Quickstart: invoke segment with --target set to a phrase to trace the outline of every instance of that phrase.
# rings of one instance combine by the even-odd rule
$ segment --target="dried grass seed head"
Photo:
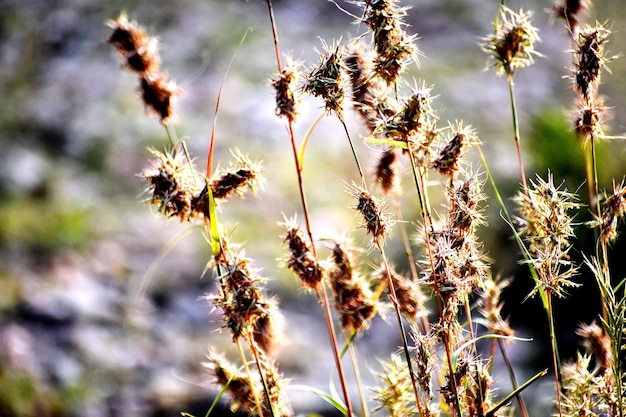
[[[539,41],[538,30],[531,24],[532,13],[521,10],[518,12],[501,5],[499,23],[496,28],[495,33],[490,35],[485,38],[482,44],[482,48],[488,53],[493,61],[499,75],[504,74],[512,76],[518,68],[522,68],[531,65],[534,61],[534,56],[541,56],[535,49],[535,43]]]
[[[397,154],[394,148],[389,148],[381,154],[378,160],[375,173],[376,181],[381,187],[384,194],[390,194],[397,190],[398,184],[396,169]]]
[[[576,41],[575,53],[576,61],[574,71],[574,89],[579,92],[586,101],[592,99],[592,93],[600,82],[600,74],[602,67],[606,68],[606,64],[613,59],[605,56],[604,48],[611,31],[602,24],[596,22],[596,26],[585,25],[578,34]]]
[[[203,363],[208,372],[214,377],[217,384],[225,388],[229,395],[231,402],[231,411],[235,411],[239,409],[243,409],[249,412],[253,412],[256,408],[256,404],[253,393],[256,388],[251,387],[248,378],[239,374],[233,365],[226,360],[223,356],[218,354],[214,351],[210,350],[207,356],[207,362]]]
[[[411,376],[405,362],[396,354],[392,354],[389,362],[380,361],[383,369],[376,374],[376,378],[380,381],[380,385],[370,389],[376,394],[373,400],[378,404],[373,411],[375,412],[384,409],[388,411],[390,416],[406,417],[418,415],[418,411],[415,402],[415,395],[412,387]]]
[[[400,274],[390,264],[388,269],[382,266],[373,271],[372,276],[374,281],[384,282],[391,278],[394,288],[396,299],[401,312],[408,320],[413,321],[422,316],[426,315],[428,312],[425,306],[427,300],[420,287],[419,283],[415,282],[408,277]]]
[[[576,32],[578,25],[578,14],[589,7],[590,0],[562,0],[553,6],[552,10],[555,17],[563,19],[568,30],[572,33]]]
[[[352,254],[347,242],[342,242],[333,239],[329,240],[331,247],[331,262],[328,270],[334,298],[335,307],[340,316],[343,330],[350,332],[366,329],[369,325],[369,321],[374,317],[378,309],[374,296],[367,283],[354,267]]]
[[[195,173],[183,153],[175,149],[170,152],[161,152],[155,149],[149,149],[152,156],[151,167],[140,175],[148,181],[148,192],[150,196],[149,203],[156,206],[160,212],[168,217],[177,217],[181,222],[189,220],[190,216],[193,196],[197,191]]]
[[[590,100],[581,99],[574,123],[574,129],[580,139],[587,140],[594,138],[598,138],[604,135],[604,126],[606,118],[606,110],[602,97],[595,97],[594,99]]]
[[[609,336],[603,328],[601,327],[594,321],[590,324],[581,324],[576,332],[577,335],[583,338],[583,344],[587,352],[593,356],[602,370],[606,370],[611,369],[614,362],[611,350],[611,341]]]
[[[363,17],[359,20],[373,32],[373,47],[376,53],[373,69],[375,73],[389,85],[394,84],[405,69],[409,61],[413,60],[417,62],[418,50],[414,42],[416,37],[405,32],[403,19],[406,14],[406,8],[397,5],[397,0],[365,0],[360,3],[363,8]]]
[[[158,42],[156,38],[148,36],[143,29],[136,23],[128,20],[126,14],[122,14],[115,20],[108,21],[107,24],[113,30],[107,41],[116,48],[125,61],[126,66],[131,70],[140,73],[149,73],[157,69],[160,64],[160,59],[158,55]]]
[[[234,341],[241,337],[256,336],[270,336],[274,333],[267,328],[265,332],[261,332],[259,326],[271,326],[270,310],[276,305],[267,298],[260,287],[265,281],[250,266],[250,260],[242,253],[236,251],[227,244],[222,244],[223,251],[220,256],[215,260],[222,274],[219,278],[218,294],[205,297],[222,311],[224,322],[224,326],[230,329]],[[259,340],[259,346],[270,347],[273,343],[269,340]],[[257,326],[259,319],[263,322]]]
[[[455,126],[451,128],[451,138],[441,150],[436,159],[432,162],[431,167],[436,170],[439,174],[453,179],[459,171],[461,160],[466,151],[468,146],[479,142],[474,129],[470,126],[463,126],[462,122],[457,122]]]
[[[502,280],[498,278],[493,279],[489,276],[480,283],[481,290],[479,294],[480,300],[480,313],[486,320],[489,331],[494,334],[506,336],[514,336],[514,331],[509,325],[508,320],[504,320],[501,315],[501,310],[504,303],[500,301],[503,290],[510,285],[511,280],[507,279]]]
[[[433,120],[431,88],[423,86],[412,88],[410,96],[403,101],[401,109],[391,116],[384,119],[378,130],[385,137],[407,142],[423,128],[430,125],[429,121]]]
[[[378,247],[383,247],[384,240],[388,233],[388,229],[390,222],[384,214],[384,206],[379,203],[377,199],[373,196],[363,187],[354,184],[347,189],[353,197],[357,200],[357,204],[353,206],[360,214],[362,218],[361,228],[365,229],[371,236],[373,246]]]
[[[576,196],[554,185],[552,174],[548,173],[548,179],[544,180],[538,175],[535,181],[530,181],[531,185],[525,193],[520,191],[514,200],[518,205],[520,215],[515,218],[521,237],[528,243],[528,247],[531,258],[530,262],[536,269],[540,277],[538,285],[558,296],[565,296],[565,287],[578,285],[570,280],[578,270],[569,259],[568,253],[571,246],[571,240],[574,236],[573,227],[573,218],[569,215],[569,211],[580,207]],[[537,286],[531,294],[537,291]]]
[[[280,117],[284,117],[290,122],[294,122],[298,114],[299,94],[298,96],[297,87],[300,77],[299,62],[292,59],[291,56],[286,56],[286,63],[281,70],[281,72],[272,79],[271,83],[275,90],[276,110],[276,115]]]
[[[334,43],[330,46],[322,40],[324,52],[320,54],[321,56],[321,61],[319,65],[311,70],[304,83],[303,88],[304,92],[323,99],[325,103],[325,108],[328,113],[335,113],[341,120],[343,117],[343,108],[345,95],[346,73],[345,65],[343,57],[343,49],[339,43]]]
[[[600,238],[603,242],[610,243],[614,242],[618,235],[617,228],[619,220],[623,217],[626,212],[626,186],[623,179],[622,182],[617,186],[613,183],[613,192],[602,201],[602,210],[601,218],[597,218],[589,224],[593,227],[597,227],[600,226],[601,232]]]
[[[174,115],[173,106],[176,97],[181,94],[181,90],[177,87],[175,83],[171,81],[167,75],[161,72],[144,73],[140,79],[140,83],[139,92],[148,112],[157,116],[165,123],[172,119]]]
[[[299,227],[295,218],[290,219],[286,219],[281,225],[285,232],[284,240],[287,244],[289,252],[289,256],[285,262],[286,267],[294,272],[302,282],[304,288],[316,291],[321,282],[323,277],[323,271],[321,266],[315,257],[310,246]]]

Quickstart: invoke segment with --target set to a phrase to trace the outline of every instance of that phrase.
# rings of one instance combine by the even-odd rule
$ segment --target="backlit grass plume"
[[[552,174],[548,173],[546,181],[537,175],[536,181],[532,181],[527,193],[520,193],[514,198],[519,208],[520,215],[517,219],[519,233],[527,243],[530,257],[529,261],[538,273],[541,281],[537,283],[532,293],[537,291],[540,285],[545,291],[558,296],[565,296],[566,288],[580,285],[571,280],[576,273],[577,268],[569,258],[569,251],[571,247],[571,241],[574,237],[573,219],[568,212],[580,206],[574,195],[554,185]]]
[[[531,23],[532,13],[521,10],[517,12],[504,6],[501,6],[500,20],[496,28],[495,33],[485,38],[482,45],[483,49],[489,54],[494,63],[498,74],[506,74],[512,76],[518,68],[522,68],[531,65],[539,54],[535,49],[535,43],[539,40],[538,31]]]

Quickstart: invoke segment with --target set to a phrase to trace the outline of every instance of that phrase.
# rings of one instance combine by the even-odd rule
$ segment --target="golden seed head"
[[[583,338],[585,348],[595,359],[603,371],[610,369],[613,363],[613,356],[611,352],[611,341],[608,334],[595,321],[590,324],[581,324],[576,332],[576,334]]]
[[[552,176],[549,172],[547,181],[537,175],[536,182],[530,181],[531,185],[525,192],[520,191],[514,199],[518,206],[520,215],[515,219],[520,234],[527,243],[531,258],[530,262],[538,272],[540,279],[532,293],[536,292],[539,286],[556,295],[565,296],[565,287],[578,285],[570,280],[577,270],[569,258],[568,252],[571,247],[570,241],[574,236],[572,224],[573,220],[568,212],[573,209],[577,209],[580,205],[576,200],[576,196],[554,185]]]
[[[412,387],[411,376],[405,362],[396,354],[392,354],[389,362],[381,361],[382,369],[376,375],[381,385],[371,389],[377,395],[372,399],[378,404],[374,411],[375,412],[385,408],[391,416],[411,416],[418,415],[418,412],[415,401],[415,395]]]
[[[521,10],[516,12],[502,5],[500,16],[500,22],[496,29],[495,33],[485,38],[482,45],[483,49],[488,53],[493,60],[496,67],[498,75],[505,74],[512,76],[517,69],[529,66],[533,63],[534,56],[540,55],[535,49],[534,45],[539,40],[538,31],[531,23],[532,13]]]

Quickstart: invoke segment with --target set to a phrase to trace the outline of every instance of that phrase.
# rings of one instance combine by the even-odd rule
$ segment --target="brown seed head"
[[[385,194],[389,194],[395,190],[397,186],[396,166],[397,155],[394,149],[390,148],[382,153],[378,161],[376,168],[376,182],[380,184],[382,189]]]
[[[373,279],[377,281],[387,281],[390,276],[392,281],[398,305],[402,314],[409,320],[413,321],[418,317],[427,313],[425,305],[426,299],[421,290],[419,284],[404,276],[397,273],[394,268],[390,266],[388,271],[383,265],[373,272]]]
[[[459,170],[459,163],[468,145],[477,143],[477,139],[474,131],[471,126],[463,127],[461,123],[457,123],[452,133],[452,137],[442,150],[439,152],[439,156],[432,163],[432,168],[442,175],[447,176],[453,179]]]
[[[335,308],[339,313],[342,325],[342,329],[351,332],[366,329],[369,325],[370,318],[373,318],[377,311],[377,305],[373,298],[373,295],[364,279],[353,269],[352,255],[348,250],[344,249],[344,245],[335,240],[331,240],[331,265],[329,272],[334,299]]]
[[[253,390],[248,379],[242,375],[238,374],[233,365],[220,355],[211,350],[207,356],[207,362],[202,365],[213,375],[217,384],[226,388],[231,400],[231,410],[235,411],[241,408],[249,412],[254,412],[256,409],[256,403],[254,399]]]
[[[578,35],[575,52],[576,60],[574,71],[574,87],[581,95],[584,101],[589,101],[593,98],[592,93],[599,83],[601,68],[605,66],[613,58],[606,58],[604,51],[604,47],[607,42],[611,31],[598,22],[594,27],[586,25],[581,29]]]
[[[403,28],[404,24],[403,18],[406,14],[406,8],[397,6],[397,0],[363,0],[362,4],[364,11],[360,21],[369,27],[373,34],[373,43],[376,54],[373,70],[379,76],[389,85],[395,83],[410,60],[415,60],[418,54],[418,50],[414,43],[415,37],[407,34]]]
[[[286,232],[284,239],[287,243],[289,251],[289,256],[286,261],[286,267],[292,270],[300,279],[304,287],[311,290],[316,290],[320,284],[323,277],[322,269],[317,260],[313,255],[310,246],[306,241],[295,219],[286,219],[282,226]]]
[[[354,207],[361,215],[363,219],[361,226],[371,235],[373,245],[377,247],[382,247],[385,238],[388,232],[387,229],[389,222],[384,216],[383,209],[375,198],[365,189],[359,186],[354,185],[349,187],[349,191],[356,200],[357,198],[357,203]]]
[[[158,43],[156,39],[148,36],[141,27],[134,22],[128,20],[126,15],[122,14],[114,21],[107,22],[108,26],[114,30],[108,39],[108,43],[112,44],[122,56],[125,60],[128,68],[141,74],[145,73],[149,73],[158,69],[160,61],[157,50]]]
[[[601,226],[601,240],[607,243],[611,243],[618,237],[617,228],[619,220],[623,217],[626,212],[626,186],[623,180],[619,186],[613,185],[613,190],[612,194],[606,197],[602,204],[602,217],[593,221],[591,225],[595,227],[599,225]]]
[[[176,86],[164,73],[157,72],[141,75],[139,92],[147,110],[152,113],[160,117],[162,122],[166,122],[173,117],[173,103],[176,96],[180,94],[180,90]]]
[[[299,76],[298,63],[293,61],[291,57],[287,57],[286,64],[278,75],[271,81],[276,93],[276,112],[277,116],[287,118],[287,121],[294,122],[297,116],[298,98],[296,91]]]
[[[563,19],[568,30],[573,33],[575,32],[578,26],[578,14],[582,11],[588,8],[589,1],[585,0],[561,0],[560,4],[555,4],[552,9],[554,16]]]
[[[304,91],[316,97],[324,99],[326,111],[330,113],[335,113],[339,118],[343,118],[343,104],[345,93],[345,64],[343,58],[343,52],[339,44],[328,45],[323,42],[324,52],[321,56],[322,60],[320,64],[310,72],[303,87]]]
[[[481,282],[481,290],[479,294],[480,298],[480,312],[487,322],[488,329],[494,334],[506,336],[514,336],[514,331],[509,325],[508,320],[504,320],[501,315],[501,310],[504,304],[500,300],[502,290],[510,285],[510,280],[501,280],[488,277]]]
[[[613,362],[613,356],[611,352],[611,340],[605,331],[594,321],[590,324],[581,324],[576,332],[576,334],[583,338],[585,348],[595,359],[603,371],[611,369]]]
[[[502,5],[501,10],[500,22],[494,34],[490,35],[484,39],[482,46],[484,50],[488,53],[493,60],[497,70],[497,75],[506,74],[512,76],[518,68],[526,67],[532,64],[534,56],[540,55],[535,49],[534,44],[539,40],[538,31],[531,23],[532,13],[521,10],[516,12]]]
[[[193,196],[197,191],[195,184],[195,174],[183,153],[176,150],[170,153],[167,152],[163,153],[154,149],[149,150],[154,157],[150,164],[153,166],[140,175],[149,182],[148,190],[150,197],[149,203],[158,207],[159,212],[163,213],[168,217],[176,217],[181,221],[188,221],[190,217]]]

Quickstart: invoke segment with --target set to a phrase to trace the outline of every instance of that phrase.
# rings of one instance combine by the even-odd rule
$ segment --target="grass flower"
[[[574,88],[584,97],[585,101],[590,101],[592,93],[597,87],[600,81],[600,74],[601,70],[612,58],[606,58],[604,48],[612,31],[597,22],[595,26],[585,25],[580,31],[576,40],[576,45],[574,53],[576,58],[574,70]]]
[[[323,99],[325,103],[325,108],[327,112],[336,114],[341,120],[343,117],[343,109],[345,94],[345,64],[343,60],[343,51],[339,44],[328,45],[324,42],[323,44],[324,52],[321,56],[321,63],[311,71],[304,82],[303,89],[305,92]]]
[[[600,226],[601,232],[601,240],[607,243],[611,243],[618,237],[617,228],[619,220],[623,217],[626,212],[626,187],[623,180],[619,186],[613,185],[613,192],[602,201],[602,206],[601,217],[596,219],[589,224],[593,227]]]
[[[131,70],[142,74],[147,73],[151,73],[159,68],[160,60],[158,53],[158,42],[156,38],[148,36],[143,29],[137,23],[129,21],[126,15],[122,14],[114,21],[108,21],[107,25],[113,30],[107,41],[114,46],[125,61],[125,65]]]
[[[521,10],[517,12],[502,5],[500,16],[500,23],[497,25],[495,33],[487,37],[483,42],[482,47],[491,57],[497,70],[498,75],[505,74],[512,76],[518,68],[526,67],[530,65],[534,62],[533,58],[540,55],[535,49],[535,43],[539,40],[538,31],[531,23],[532,13]]]
[[[318,261],[313,255],[312,251],[294,217],[293,219],[286,219],[281,225],[284,229],[286,233],[284,239],[287,244],[289,251],[289,256],[285,262],[285,266],[293,271],[300,279],[304,288],[312,290],[316,290],[322,281],[323,275],[323,271]]]
[[[389,362],[380,361],[383,369],[376,375],[382,385],[371,389],[376,394],[373,399],[378,405],[374,411],[386,409],[390,416],[397,417],[408,417],[418,415],[418,413],[411,385],[412,384],[407,366],[397,355],[392,355]]]
[[[149,183],[148,190],[150,197],[149,203],[156,206],[161,213],[168,217],[177,217],[181,222],[189,220],[192,210],[192,201],[197,190],[195,172],[193,172],[184,154],[176,149],[171,152],[161,152],[151,148],[150,152],[153,156],[151,167],[141,174]]]
[[[425,305],[426,300],[420,287],[419,283],[413,281],[408,277],[400,275],[390,266],[388,271],[383,265],[372,273],[372,276],[375,281],[383,282],[390,276],[394,286],[395,294],[400,310],[404,317],[411,321],[415,321],[419,317],[425,315],[427,312]]]
[[[403,21],[407,9],[397,5],[397,0],[365,0],[360,3],[363,8],[363,16],[360,21],[366,25],[373,33],[373,43],[376,54],[373,67],[374,72],[389,85],[395,83],[406,67],[407,63],[417,57],[418,51],[415,45],[415,36],[408,35],[404,30],[405,23]]]
[[[571,33],[575,33],[579,24],[578,15],[584,10],[588,8],[588,4],[591,0],[562,0],[553,6],[552,11],[555,16],[564,20],[567,28]]]
[[[272,328],[273,322],[271,316],[275,303],[266,297],[260,286],[267,280],[257,276],[255,271],[250,267],[250,260],[223,241],[221,253],[216,257],[215,262],[218,272],[221,272],[218,291],[216,295],[210,295],[206,297],[212,304],[222,312],[225,327],[229,329],[234,341],[242,337],[249,340],[251,338],[265,351],[271,351],[275,341],[273,338],[274,332]]]
[[[297,91],[297,87],[299,80],[299,74],[298,63],[294,61],[291,57],[287,57],[287,62],[278,75],[271,80],[271,84],[275,90],[276,108],[276,115],[280,117],[285,117],[289,122],[294,122],[297,116],[297,110],[299,102]]]
[[[360,214],[363,220],[361,226],[372,238],[373,245],[380,248],[384,243],[384,239],[388,232],[389,222],[384,213],[384,209],[377,200],[365,188],[354,185],[348,189],[352,195],[357,201],[357,203],[354,207]]]
[[[546,291],[559,296],[565,296],[565,288],[579,285],[570,280],[578,270],[569,259],[568,253],[571,246],[571,240],[574,236],[573,221],[568,212],[580,206],[574,195],[554,185],[552,176],[549,172],[547,181],[537,176],[536,182],[531,181],[531,186],[526,193],[518,193],[514,200],[518,204],[520,215],[517,219],[519,233],[529,245],[530,262],[538,272],[541,281],[536,285],[541,285]],[[536,286],[532,293],[538,290]]]
[[[451,137],[447,144],[441,149],[438,156],[432,163],[431,167],[441,175],[446,176],[453,180],[459,169],[459,163],[466,150],[468,145],[479,143],[475,132],[470,126],[463,127],[461,122],[457,123],[452,132]]]
[[[339,314],[343,330],[349,332],[359,331],[365,329],[369,326],[369,322],[375,315],[378,309],[372,293],[368,286],[366,281],[354,270],[352,256],[350,252],[345,248],[345,244],[342,244],[335,240],[331,240],[331,265],[328,271],[336,309]]]

